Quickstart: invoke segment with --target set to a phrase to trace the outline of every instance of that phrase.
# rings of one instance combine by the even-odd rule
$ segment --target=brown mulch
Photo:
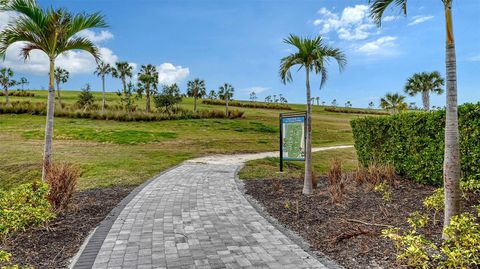
[[[422,203],[425,197],[429,196],[435,188],[404,180],[395,182],[392,186],[392,199],[388,203],[382,198],[382,194],[365,185],[358,186],[352,181],[347,184],[343,200],[336,204],[332,203],[325,182],[325,178],[320,178],[319,185],[324,185],[318,188],[312,196],[307,197],[302,195],[303,180],[251,180],[245,181],[246,193],[261,203],[267,212],[279,221],[308,241],[312,248],[321,252],[333,260],[347,268],[400,268],[396,263],[394,246],[389,240],[381,236],[381,231],[390,225],[397,227],[408,229],[410,225],[405,221],[409,214],[415,211],[424,211]],[[436,226],[431,222],[421,231],[430,239],[436,241],[440,240],[442,231],[443,213],[438,213]],[[471,205],[478,204],[478,195],[465,203],[466,208]],[[432,213],[429,219],[433,219]]]
[[[9,237],[3,244],[0,244],[0,248],[12,254],[14,263],[32,266],[36,268],[64,268],[68,266],[71,258],[75,255],[85,239],[88,235],[109,213],[118,203],[132,191],[133,187],[112,187],[110,188],[97,188],[79,192],[73,195],[73,199],[69,208],[63,212],[58,214],[56,218],[42,227],[32,228]]]

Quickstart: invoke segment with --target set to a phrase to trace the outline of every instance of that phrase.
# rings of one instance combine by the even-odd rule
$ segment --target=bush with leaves
[[[169,86],[167,85],[163,86],[162,92],[155,96],[154,101],[155,99],[155,104],[156,108],[164,111],[167,113],[171,113],[175,106],[176,106],[182,101],[182,97],[180,93],[180,90],[177,84],[173,84]]]
[[[126,88],[124,91],[120,91],[116,94],[120,97],[120,100],[123,106],[127,112],[130,117],[131,113],[131,112],[135,111],[136,107],[135,105],[135,101],[139,98],[139,94],[135,94],[136,90],[132,82],[128,83]]]
[[[89,84],[85,84],[87,85],[85,87],[81,89],[81,92],[78,97],[77,103],[76,103],[78,107],[85,110],[89,108],[93,105],[95,100],[93,94],[91,93],[91,89]]]

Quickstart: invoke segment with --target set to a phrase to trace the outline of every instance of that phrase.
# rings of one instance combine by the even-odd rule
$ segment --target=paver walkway
[[[96,256],[93,268],[239,268],[243,267],[266,268],[327,268],[272,225],[253,208],[237,187],[235,180],[236,171],[241,167],[244,161],[274,155],[276,153],[263,153],[229,156],[216,156],[201,158],[189,161],[159,176],[146,186],[127,204],[113,224]]]

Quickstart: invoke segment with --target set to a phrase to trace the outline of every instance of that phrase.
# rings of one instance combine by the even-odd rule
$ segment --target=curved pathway
[[[306,252],[259,214],[245,198],[235,182],[236,173],[245,161],[279,155],[274,152],[269,153],[215,156],[200,158],[188,161],[158,176],[143,187],[126,205],[114,221],[96,253],[83,253],[74,268],[91,268],[84,256],[90,257],[94,268],[240,268],[244,267],[265,268],[328,268],[318,260]],[[338,147],[318,148],[313,151],[352,147],[340,146]]]

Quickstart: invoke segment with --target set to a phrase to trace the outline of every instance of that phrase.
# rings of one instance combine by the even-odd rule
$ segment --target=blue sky
[[[48,1],[40,0],[41,6],[65,7],[72,11],[103,12],[110,27],[106,29],[82,33],[93,38],[100,47],[106,61],[127,61],[137,66],[150,63],[156,65],[161,71],[160,81],[167,83],[178,82],[184,92],[187,80],[198,77],[205,79],[208,90],[217,88],[226,81],[235,86],[235,99],[247,99],[250,91],[255,90],[262,101],[266,95],[283,94],[290,102],[305,103],[305,76],[303,71],[294,74],[294,82],[283,86],[278,76],[279,60],[293,51],[281,41],[290,33],[306,36],[322,35],[330,45],[342,49],[347,55],[348,65],[342,74],[334,63],[329,68],[329,81],[320,91],[318,78],[312,78],[313,96],[318,96],[329,104],[335,98],[341,106],[347,101],[351,101],[355,107],[366,107],[370,101],[378,102],[379,98],[387,92],[401,91],[408,76],[416,72],[437,70],[445,75],[444,58],[445,42],[443,8],[440,0],[410,0],[407,18],[395,10],[390,10],[381,28],[376,28],[368,17],[367,0],[356,1],[322,0],[263,1],[243,0],[177,0],[165,1],[143,0],[130,1],[96,0],[62,0]],[[454,5],[454,28],[457,42],[459,102],[477,102],[480,98],[480,16],[480,0],[455,0]],[[68,89],[78,89],[89,82],[95,90],[100,90],[100,80],[92,74],[94,63],[92,58],[82,53],[73,52],[58,60],[59,64],[71,72],[71,79],[64,87]],[[17,70],[17,76],[27,76],[33,88],[47,88],[46,61],[41,53],[34,54],[26,64],[19,60],[13,47],[2,64]],[[109,77],[107,84],[108,91],[116,91],[121,87],[118,80]],[[432,97],[432,105],[443,106],[445,102],[445,95]],[[12,14],[0,14],[0,27],[4,26]],[[420,96],[407,100],[421,105]]]

